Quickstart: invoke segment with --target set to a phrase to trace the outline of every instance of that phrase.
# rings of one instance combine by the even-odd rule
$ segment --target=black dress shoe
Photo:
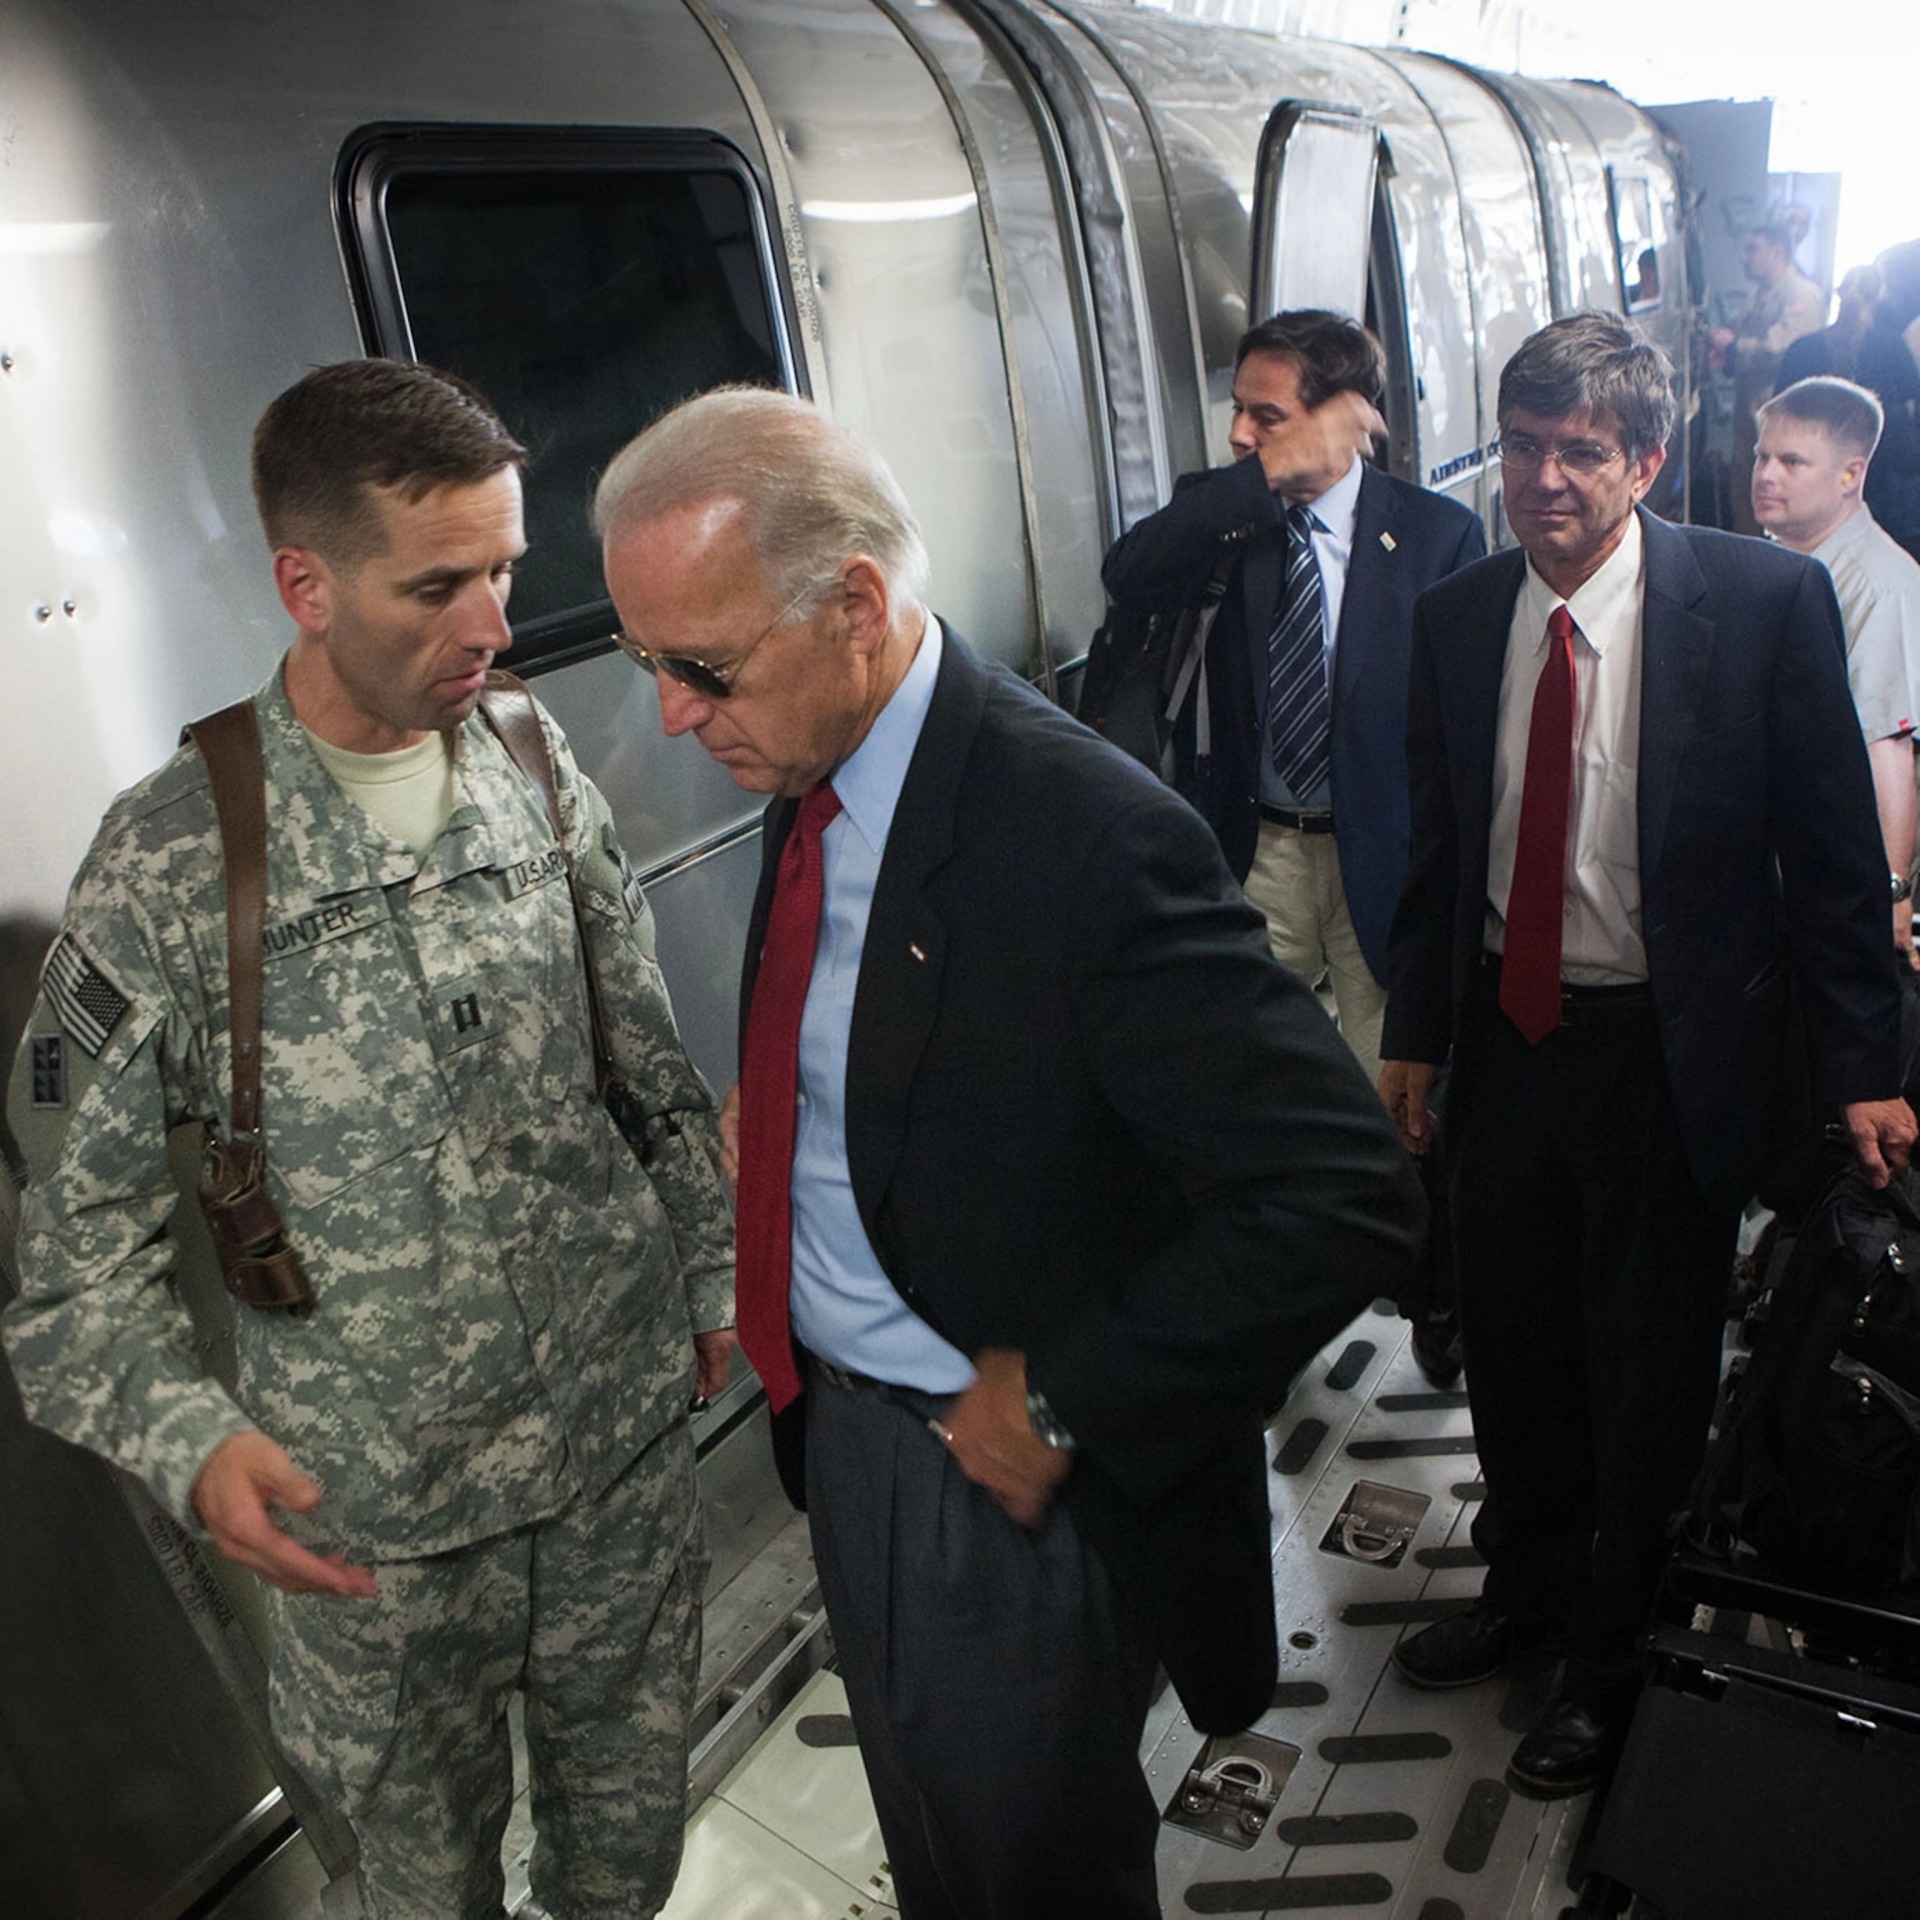
[[[1537,1800],[1571,1796],[1597,1786],[1612,1775],[1624,1743],[1626,1717],[1602,1714],[1563,1693],[1552,1701],[1540,1720],[1517,1746],[1507,1769],[1509,1783],[1518,1791]]]
[[[1463,1354],[1457,1318],[1450,1312],[1431,1312],[1413,1321],[1410,1346],[1416,1363],[1423,1376],[1435,1389],[1448,1390],[1457,1383],[1463,1370]]]
[[[1392,1651],[1391,1662],[1405,1679],[1419,1688],[1438,1689],[1468,1686],[1493,1677],[1519,1654],[1549,1643],[1555,1635],[1547,1623],[1519,1620],[1496,1607],[1483,1602],[1462,1613],[1448,1616],[1401,1640]]]

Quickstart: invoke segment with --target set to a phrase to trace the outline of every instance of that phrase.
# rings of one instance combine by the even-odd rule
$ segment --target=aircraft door
[[[1282,310],[1320,307],[1357,317],[1381,340],[1389,369],[1381,407],[1389,427],[1380,462],[1402,478],[1418,478],[1416,384],[1412,365],[1399,242],[1386,189],[1392,163],[1375,120],[1346,108],[1283,101],[1269,118],[1258,156],[1253,213],[1252,314],[1259,318]]]
[[[1258,317],[1291,308],[1324,307],[1358,317],[1364,315],[1380,146],[1378,129],[1372,121],[1344,108],[1283,102],[1270,118],[1259,156],[1253,219],[1254,256],[1252,312]]]

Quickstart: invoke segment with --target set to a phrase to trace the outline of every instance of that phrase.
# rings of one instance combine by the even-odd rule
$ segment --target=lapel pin
[[[1383,530],[1379,536],[1380,545],[1390,553],[1396,549],[1397,544],[1391,532]]]
[[[920,963],[925,964],[927,960],[927,955],[924,949],[916,942],[909,942],[909,951],[912,957]]]

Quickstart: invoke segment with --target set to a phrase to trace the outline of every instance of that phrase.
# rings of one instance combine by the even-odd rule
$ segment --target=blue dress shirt
[[[911,668],[857,748],[832,778],[843,809],[823,833],[824,895],[815,961],[800,1030],[792,1208],[791,1325],[802,1346],[841,1367],[934,1394],[958,1393],[975,1377],[970,1361],[907,1306],[882,1270],[868,1240],[852,1190],[846,1151],[846,1083],[850,1025],[870,911],[894,811],[930,705],[942,649],[940,624],[931,615]]]

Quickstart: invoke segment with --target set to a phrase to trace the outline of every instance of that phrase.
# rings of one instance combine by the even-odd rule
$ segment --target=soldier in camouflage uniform
[[[255,479],[282,599],[300,629],[282,667],[257,695],[269,824],[262,1109],[271,1188],[317,1297],[310,1318],[240,1309],[235,1393],[197,1375],[163,1224],[175,1199],[164,1142],[174,1126],[224,1127],[230,1074],[224,873],[208,774],[192,747],[115,802],[77,878],[11,1087],[10,1119],[33,1168],[20,1243],[26,1289],[5,1315],[4,1336],[31,1418],[142,1476],[172,1512],[271,1583],[273,1724],[288,1754],[356,1827],[366,1912],[415,1920],[501,1913],[500,1839],[512,1796],[506,1702],[524,1690],[536,1835],[533,1890],[560,1920],[653,1914],[677,1869],[705,1557],[687,1418],[688,1392],[723,1385],[732,1343],[730,1220],[714,1161],[709,1096],[681,1047],[653,950],[651,919],[598,793],[544,715],[565,832],[557,846],[541,799],[475,713],[487,665],[510,642],[503,609],[521,538],[519,448],[477,394],[427,369],[368,360],[318,371],[274,403],[255,438]],[[649,1117],[643,1163],[598,1099],[570,869],[611,1053]],[[413,782],[397,813],[378,788],[397,769]]]

